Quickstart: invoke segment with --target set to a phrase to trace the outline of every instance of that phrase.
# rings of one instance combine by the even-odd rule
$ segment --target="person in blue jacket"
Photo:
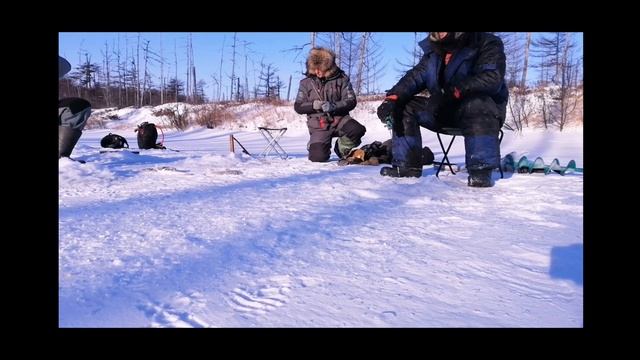
[[[395,177],[420,177],[422,173],[421,153],[422,145],[420,126],[435,132],[446,126],[460,128],[464,136],[466,166],[468,170],[468,185],[475,187],[490,187],[494,185],[492,170],[498,167],[500,159],[499,131],[505,121],[508,90],[504,79],[506,63],[503,43],[500,38],[489,33],[441,32],[431,32],[428,37],[419,43],[424,53],[419,63],[405,74],[387,93],[385,99],[376,112],[382,123],[393,120],[392,145],[393,158],[392,166],[381,168],[381,175]],[[431,97],[415,96],[427,89]]]

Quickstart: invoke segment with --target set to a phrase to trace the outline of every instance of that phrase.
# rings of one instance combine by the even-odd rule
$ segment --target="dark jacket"
[[[336,106],[335,110],[329,114],[335,117],[340,117],[348,115],[349,111],[355,108],[357,103],[355,93],[353,89],[348,76],[340,69],[336,68],[334,73],[326,78],[320,79],[313,75],[308,74],[306,78],[301,80],[297,96],[294,105],[294,110],[299,114],[306,114],[309,119],[323,115],[322,110],[313,110],[313,100],[319,100],[333,102]]]
[[[454,86],[460,90],[463,98],[473,94],[485,94],[491,97],[497,105],[506,106],[508,99],[508,90],[504,79],[506,63],[502,40],[497,36],[487,33],[469,33],[457,49],[453,51],[453,55],[443,74],[444,78],[440,80],[440,70],[443,65],[443,51],[435,44],[426,39],[422,40],[419,44],[424,51],[424,55],[416,66],[405,74],[399,81],[388,93],[397,95],[400,103],[406,102],[413,96],[426,89],[432,94]]]

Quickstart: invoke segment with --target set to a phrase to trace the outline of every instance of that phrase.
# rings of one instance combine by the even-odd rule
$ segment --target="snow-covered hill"
[[[221,130],[257,130],[259,126],[276,127],[288,127],[290,131],[307,132],[305,117],[296,113],[293,108],[293,103],[278,105],[260,102],[251,102],[253,103],[217,105],[210,104],[198,105],[193,105],[182,103],[170,103],[157,106],[148,106],[140,108],[129,107],[120,109],[114,108],[97,109],[93,111],[87,125],[87,129],[96,129],[101,128],[125,132],[129,130],[133,131],[137,125],[145,121],[152,122],[165,128],[173,128],[169,117],[153,115],[168,110],[176,114],[186,114],[190,126],[187,128],[203,128],[196,121],[198,115],[204,112],[210,112],[214,109],[222,109],[228,117],[225,122],[214,128]],[[360,101],[351,114],[355,119],[371,119],[381,101]]]

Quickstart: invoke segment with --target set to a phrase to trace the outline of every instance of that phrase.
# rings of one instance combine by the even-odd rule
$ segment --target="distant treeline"
[[[173,62],[151,49],[149,41],[137,36],[137,42],[132,48],[122,49],[105,44],[101,63],[91,62],[92,54],[83,53],[85,61],[59,82],[59,97],[77,96],[87,99],[94,108],[160,105],[165,103],[182,102],[193,104],[225,102],[243,102],[259,100],[277,101],[290,99],[292,74],[288,74],[286,84],[282,81],[276,66],[260,61],[255,71],[260,75],[250,76],[246,62],[250,59],[246,43],[241,54],[237,49],[242,40],[236,32],[229,46],[230,53],[220,58],[220,73],[211,75],[211,97],[206,96],[204,89],[207,84],[204,80],[196,78],[196,69],[193,63],[193,48],[190,35],[186,45],[186,69],[177,69],[177,53]],[[512,93],[509,109],[514,119],[513,127],[520,128],[527,125],[528,119],[541,116],[548,119],[543,123],[565,123],[566,118],[576,107],[576,90],[581,89],[583,76],[582,68],[583,54],[578,48],[574,33],[561,32],[545,33],[517,33],[501,32],[496,34],[503,40],[507,63],[506,78]],[[330,33],[310,33],[310,42],[290,50],[299,52],[302,56],[310,47],[323,46],[330,48],[335,52],[338,65],[350,76],[357,96],[383,93],[376,85],[384,70],[380,63],[382,49],[378,43],[375,33],[334,32]],[[414,43],[407,55],[407,61],[398,62],[398,77],[417,63],[422,55],[418,42],[426,37],[428,33],[414,33]],[[537,90],[538,94],[552,94],[549,99],[543,97],[531,104],[532,98],[525,95]],[[222,67],[225,59],[231,67],[231,75],[223,75]],[[160,68],[160,75],[150,73],[152,62],[155,69]],[[187,73],[186,81],[179,80],[177,73]],[[540,89],[553,89],[546,92]]]

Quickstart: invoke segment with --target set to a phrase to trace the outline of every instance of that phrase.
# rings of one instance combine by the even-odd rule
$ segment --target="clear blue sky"
[[[248,43],[246,47],[250,59],[248,65],[250,88],[253,84],[254,68],[257,76],[259,72],[259,64],[262,59],[266,65],[270,63],[280,70],[276,73],[287,86],[289,75],[293,75],[291,98],[297,89],[297,85],[302,78],[303,65],[309,50],[308,45],[300,52],[286,50],[302,46],[310,42],[310,33],[306,32],[249,33],[239,32],[237,36],[237,62],[235,72],[244,78],[244,42]],[[234,33],[192,33],[192,39],[197,77],[207,82],[205,92],[208,97],[212,96],[213,75],[219,80],[221,52],[224,44],[223,86],[229,87],[229,78],[231,74],[231,46]],[[91,56],[91,62],[101,65],[106,42],[111,50],[118,46],[118,37],[123,56],[126,40],[128,49],[135,49],[138,33],[67,33],[59,33],[59,54],[68,59],[74,68],[83,61],[85,52]],[[415,33],[376,33],[374,37],[383,49],[381,53],[383,57],[381,64],[386,64],[384,75],[379,81],[378,87],[382,90],[390,88],[401,75],[399,61],[405,63],[410,60],[409,50],[412,46]],[[152,50],[159,54],[162,46],[164,59],[168,60],[172,78],[175,74],[175,65],[174,48],[177,52],[178,76],[182,80],[186,79],[186,45],[189,33],[140,33],[141,41],[145,39],[150,41],[149,45]],[[160,67],[158,63],[151,64],[155,83],[159,83]],[[324,45],[320,34],[319,45]],[[165,73],[169,70],[165,67]]]
[[[178,69],[178,77],[182,80],[186,79],[186,45],[189,33],[98,33],[59,33],[59,54],[68,59],[74,68],[84,60],[80,54],[88,53],[93,63],[102,64],[106,43],[111,51],[119,45],[123,56],[126,44],[130,52],[135,48],[139,34],[141,41],[149,40],[150,49],[159,54],[162,46],[164,58],[170,63],[165,66],[165,73],[170,72],[171,77],[175,76],[174,48],[177,53]],[[308,45],[300,52],[286,50],[302,46],[310,42],[310,32],[271,32],[255,33],[239,32],[237,36],[237,62],[235,71],[240,77],[243,85],[245,72],[244,55],[244,43],[247,43],[246,49],[250,59],[248,64],[249,86],[253,87],[253,78],[259,75],[259,64],[262,59],[265,64],[274,64],[278,70],[277,74],[286,87],[289,75],[293,75],[291,97],[295,96],[298,83],[302,78],[303,64],[309,49]],[[220,58],[224,43],[223,92],[228,93],[231,70],[231,46],[234,33],[192,33],[194,60],[198,80],[206,80],[205,94],[210,98],[217,89],[211,75],[220,79]],[[382,91],[390,88],[404,72],[399,62],[410,63],[410,51],[414,42],[414,33],[410,32],[375,33],[374,38],[383,50],[381,65],[386,65],[377,87]],[[153,81],[156,86],[159,82],[160,64],[150,63],[151,71],[154,77]],[[319,45],[323,45],[324,36],[320,34]],[[419,33],[419,38],[424,38],[427,33]],[[582,45],[582,33],[577,39]]]

